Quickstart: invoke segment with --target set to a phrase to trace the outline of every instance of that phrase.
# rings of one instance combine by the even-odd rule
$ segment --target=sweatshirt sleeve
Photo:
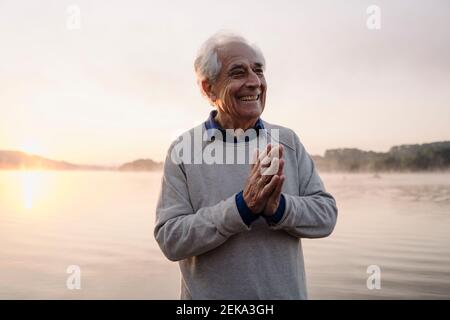
[[[326,191],[323,183],[317,172],[313,161],[294,132],[296,144],[298,164],[299,196],[283,193],[285,200],[285,212],[280,222],[271,227],[275,229],[283,229],[293,236],[301,238],[318,238],[325,237],[331,234],[336,224],[338,211],[335,200],[331,194]]]
[[[184,165],[173,162],[168,154],[165,161],[162,185],[156,210],[156,219],[154,235],[162,251],[169,260],[176,261],[205,253],[219,246],[234,234],[249,230],[248,226],[244,223],[239,213],[236,203],[236,194],[212,206],[200,208],[195,212],[190,200],[186,175]]]

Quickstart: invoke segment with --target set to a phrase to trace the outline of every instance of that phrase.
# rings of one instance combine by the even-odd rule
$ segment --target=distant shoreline
[[[387,153],[361,150],[354,148],[344,148],[327,150],[324,156],[311,156],[318,171],[323,172],[352,173],[398,173],[403,172],[407,173],[420,172],[450,172],[450,141],[443,141],[431,143],[394,146]],[[69,171],[109,171],[132,172],[144,172],[159,171],[163,169],[163,163],[148,159],[139,159],[125,163],[117,167],[92,165],[79,165],[64,161],[57,161],[19,151],[0,151],[0,170],[46,170]]]
[[[68,170],[64,169],[58,169],[36,168],[25,168],[21,169],[17,168],[17,169],[12,168],[6,169],[8,168],[0,168],[0,172],[62,172],[69,172],[67,173],[75,172],[73,173],[80,172],[95,172],[102,173],[100,172],[111,173],[115,172],[120,173],[147,173],[160,172],[164,171],[162,169],[152,170],[120,170],[116,169],[106,170],[84,169],[72,169]]]

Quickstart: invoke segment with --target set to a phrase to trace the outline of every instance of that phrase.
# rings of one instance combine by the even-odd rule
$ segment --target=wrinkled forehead
[[[256,51],[250,46],[246,44],[238,42],[234,42],[224,45],[220,46],[217,51],[218,52],[218,56],[222,64],[222,67],[226,67],[233,63],[234,64],[236,63],[253,65],[257,64],[264,65],[264,61],[260,54]]]

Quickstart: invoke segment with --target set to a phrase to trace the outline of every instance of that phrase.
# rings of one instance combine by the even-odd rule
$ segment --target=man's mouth
[[[257,95],[251,95],[239,97],[239,100],[242,101],[257,101],[259,99],[260,95],[259,94]]]

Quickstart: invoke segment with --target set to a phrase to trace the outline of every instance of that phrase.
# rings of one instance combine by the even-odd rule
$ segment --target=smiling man
[[[215,108],[203,124],[182,135],[183,144],[178,138],[170,147],[165,163],[161,190],[156,212],[155,238],[168,259],[179,262],[182,275],[181,299],[306,299],[307,295],[301,239],[326,237],[333,231],[337,217],[337,208],[334,198],[326,191],[311,158],[295,133],[290,129],[263,121],[260,117],[264,110],[267,86],[264,74],[265,60],[260,50],[238,35],[219,33],[207,40],[200,50],[194,64],[201,91]],[[220,161],[192,161],[201,153]],[[256,149],[256,156],[243,162],[236,161],[242,154],[253,153]]]

